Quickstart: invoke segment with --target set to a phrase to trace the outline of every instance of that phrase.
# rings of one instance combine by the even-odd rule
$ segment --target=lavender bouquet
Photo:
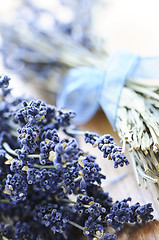
[[[127,147],[130,153],[138,185],[140,185],[144,182],[146,189],[148,186],[147,182],[153,182],[158,188],[159,182],[159,102],[158,104],[159,96],[159,57],[153,57],[143,58],[135,54],[127,52],[121,50],[112,55],[107,62],[105,70],[103,70],[97,67],[81,67],[70,70],[65,77],[65,80],[57,99],[57,105],[60,107],[67,107],[73,110],[77,113],[76,121],[80,123],[84,123],[91,119],[100,106],[102,108],[114,130],[116,130],[123,144],[123,153]]]
[[[85,235],[88,240],[112,240],[117,238],[115,231],[120,231],[125,223],[133,223],[141,221],[148,221],[153,219],[151,202],[141,206],[138,202],[133,205],[129,205],[130,197],[121,201],[114,202],[107,192],[102,189],[102,179],[106,178],[101,172],[101,168],[96,162],[96,158],[90,154],[85,152],[79,147],[75,136],[80,132],[71,124],[75,114],[72,111],[59,109],[44,102],[39,100],[33,100],[13,97],[8,87],[10,78],[1,74],[0,79],[1,96],[0,109],[1,126],[0,124],[0,231],[0,235],[3,240],[13,239],[20,240],[47,240],[55,238],[57,240],[74,239],[78,230]],[[122,148],[117,146],[110,135],[101,136],[95,133],[87,132],[83,132],[85,142],[98,148],[103,154],[103,158],[112,160],[115,168],[130,164],[123,152]]]

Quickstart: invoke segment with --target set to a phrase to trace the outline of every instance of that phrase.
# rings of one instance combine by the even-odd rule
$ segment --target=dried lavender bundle
[[[83,134],[86,143],[91,144],[99,149],[103,153],[103,157],[112,161],[115,168],[122,167],[129,163],[121,148],[116,145],[110,135],[101,136],[95,133],[77,131],[72,123],[74,116],[73,111],[59,109],[40,100],[35,100],[20,98],[16,98],[11,95],[8,87],[10,78],[4,75],[0,75],[0,118],[1,122],[0,127],[0,238],[3,240],[41,240],[45,239],[68,240],[77,239],[76,233],[80,236],[79,232],[83,233],[88,240],[112,240],[117,238],[116,232],[120,231],[125,223],[133,223],[152,220],[153,216],[152,214],[153,210],[151,202],[141,206],[138,202],[130,206],[131,197],[118,201],[114,202],[107,191],[106,193],[102,187],[102,180],[106,178],[97,162],[95,157],[89,153],[82,150],[74,137],[74,134]],[[71,134],[70,129],[75,129]]]
[[[159,184],[159,119],[159,80],[149,79],[142,79],[127,79],[125,86],[122,91],[117,114],[117,118],[116,125],[117,131],[124,144],[126,143],[130,152],[134,166],[135,171],[138,184],[140,185],[140,179],[143,178],[144,182],[151,181],[154,183]]]
[[[140,180],[142,177],[147,189],[147,179],[158,185],[159,181],[159,120],[159,79],[158,81],[159,72],[155,70],[152,70],[151,66],[156,66],[158,63],[158,58],[148,58],[148,63],[146,63],[147,59],[141,58],[133,54],[127,53],[123,51],[117,51],[109,60],[104,71],[97,68],[91,68],[87,67],[83,68],[76,68],[69,71],[65,78],[64,87],[60,93],[57,100],[57,104],[63,106],[68,107],[69,104],[74,111],[78,113],[78,122],[83,123],[89,120],[97,110],[101,106],[112,126],[117,132],[123,143],[123,152],[127,144],[129,152],[130,152],[138,184],[141,185]],[[83,111],[87,114],[83,122],[82,120],[82,116]],[[76,82],[72,90],[70,85],[74,82]],[[152,76],[152,79],[148,79],[147,76]],[[138,75],[143,77],[137,78]]]
[[[70,68],[74,67],[87,65],[94,66],[98,65],[104,67],[106,55],[103,45],[100,40],[95,39],[90,28],[92,19],[93,0],[87,0],[87,4],[84,0],[75,1],[73,0],[67,1],[57,0],[55,6],[52,3],[52,7],[42,6],[35,1],[28,0],[24,1],[19,0],[19,6],[16,10],[12,21],[6,24],[2,23],[0,25],[0,29],[3,33],[1,46],[3,61],[6,67],[11,69],[20,75],[20,78],[34,84],[38,82],[38,87],[42,89],[56,94],[61,85],[61,80],[64,75]]]

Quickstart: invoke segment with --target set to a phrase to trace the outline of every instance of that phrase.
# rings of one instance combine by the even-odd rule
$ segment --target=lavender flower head
[[[73,127],[72,122],[74,115],[73,111],[58,109],[39,100],[21,99],[13,98],[8,87],[9,77],[1,75],[0,80],[1,93],[0,112],[1,123],[0,128],[0,203],[0,235],[1,239],[33,240],[52,239],[75,239],[75,228],[82,232],[88,240],[99,239],[111,240],[116,239],[117,235],[108,233],[108,226],[118,231],[122,228],[124,223],[132,223],[140,221],[148,221],[153,219],[151,202],[142,206],[138,203],[132,206],[127,203],[132,199],[130,198],[114,202],[109,194],[102,189],[102,180],[107,177],[101,173],[101,169],[96,161],[96,157],[83,151],[79,146],[77,141],[69,131],[69,127]],[[103,157],[113,160],[115,168],[126,165],[129,163],[122,151],[122,149],[115,144],[112,137],[108,135],[101,136],[95,133],[84,133],[86,143],[90,143],[104,153]],[[62,130],[65,135],[61,135]]]

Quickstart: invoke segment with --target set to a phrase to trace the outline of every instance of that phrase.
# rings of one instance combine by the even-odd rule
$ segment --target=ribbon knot
[[[124,85],[127,78],[134,78],[138,77],[145,78],[159,78],[159,58],[142,58],[134,54],[122,51],[118,51],[108,59],[105,70],[100,69],[96,67],[80,67],[69,70],[65,77],[61,90],[57,97],[57,106],[63,108],[67,108],[74,111],[76,115],[75,121],[82,124],[90,120],[99,108],[101,106],[111,124],[115,131],[116,118],[118,106],[122,89]]]

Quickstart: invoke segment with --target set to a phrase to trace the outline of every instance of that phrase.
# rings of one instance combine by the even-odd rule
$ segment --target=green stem
[[[9,205],[10,201],[6,199],[0,199],[0,202],[3,203],[8,203]]]
[[[7,153],[5,153],[5,158],[8,159],[13,159],[13,157]]]
[[[5,142],[3,143],[3,147],[4,147],[6,151],[15,156],[19,156],[15,153],[15,151],[11,149],[9,145]]]
[[[76,178],[72,181],[75,182],[76,182],[82,179],[82,176],[80,176]],[[59,187],[65,186],[64,182],[60,182],[62,183],[58,184]]]
[[[80,135],[84,135],[85,132],[83,131],[71,129],[67,128],[69,129],[66,129],[67,132],[71,134]]]
[[[130,155],[132,160],[132,163],[135,175],[137,182],[138,186],[142,186],[141,185],[139,177],[139,172],[138,172],[135,158],[134,154],[131,153]]]
[[[2,240],[10,240],[4,236],[2,236]]]
[[[154,183],[158,183],[159,181],[157,178],[154,178],[144,173],[144,172],[140,166],[137,166],[137,169],[141,176],[146,179],[150,180]]]
[[[75,204],[75,202],[69,199],[60,199],[56,198],[57,201],[62,202],[71,203]]]
[[[53,165],[44,165],[34,164],[32,165],[36,168],[44,168],[49,169],[53,168],[54,170],[55,166]]]
[[[85,228],[76,223],[75,223],[70,220],[67,222],[72,225],[73,226],[74,226],[83,231]]]
[[[28,154],[27,157],[32,158],[40,158],[40,155],[38,154]]]
[[[14,225],[13,224],[12,220],[8,217],[6,217],[3,215],[2,214],[2,218],[5,223],[10,225]]]
[[[17,155],[19,154],[15,153],[15,150],[12,150],[9,145],[5,142],[3,144],[4,149],[9,153],[15,156],[19,156]],[[28,154],[27,157],[34,158],[40,158],[40,155],[38,154]]]
[[[82,179],[82,176],[80,176],[76,178],[72,181],[76,182]]]

